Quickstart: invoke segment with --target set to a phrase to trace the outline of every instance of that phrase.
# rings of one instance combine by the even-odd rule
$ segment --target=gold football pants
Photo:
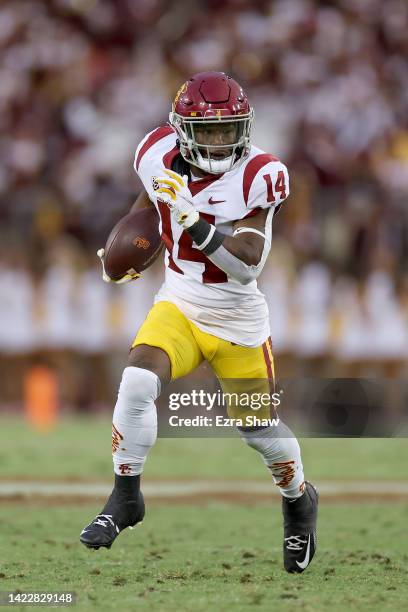
[[[174,380],[190,373],[205,360],[209,363],[220,382],[224,393],[269,394],[273,393],[274,364],[270,337],[259,347],[247,347],[238,345],[205,332],[200,329],[192,322],[171,302],[162,301],[154,304],[132,343],[132,347],[143,344],[160,348],[168,355],[171,365],[171,376]],[[228,414],[236,418],[241,416],[240,412],[232,399],[228,405]],[[257,418],[270,418],[271,414],[269,405],[257,409]],[[246,383],[241,379],[253,379]]]

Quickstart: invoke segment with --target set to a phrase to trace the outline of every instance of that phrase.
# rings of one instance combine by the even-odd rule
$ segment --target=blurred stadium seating
[[[278,372],[288,375],[358,375],[401,376],[407,373],[408,341],[408,62],[408,4],[403,0],[338,0],[330,3],[308,0],[204,0],[192,2],[188,0],[5,0],[0,9],[1,86],[0,97],[0,293],[0,365],[4,380],[0,392],[2,406],[21,402],[22,382],[33,363],[46,363],[57,371],[64,403],[86,408],[111,402],[130,341],[147,312],[163,272],[159,265],[145,274],[144,280],[125,287],[111,287],[102,283],[95,253],[118,218],[127,211],[141,187],[131,166],[136,145],[146,132],[166,120],[172,97],[189,74],[206,69],[225,69],[245,86],[256,112],[253,142],[283,159],[290,170],[292,195],[274,222],[274,248],[260,286],[268,296]]]

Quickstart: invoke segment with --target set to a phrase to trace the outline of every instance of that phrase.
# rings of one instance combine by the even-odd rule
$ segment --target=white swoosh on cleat
[[[300,562],[296,561],[297,565],[302,569],[304,569],[308,566],[309,562],[310,552],[310,535],[309,533],[308,539],[308,543],[305,557],[303,562]]]

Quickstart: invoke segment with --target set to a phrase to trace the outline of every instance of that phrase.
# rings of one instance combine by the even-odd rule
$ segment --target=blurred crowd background
[[[39,363],[56,373],[63,403],[86,409],[112,402],[130,342],[146,314],[163,275],[160,262],[139,281],[124,287],[103,284],[95,254],[118,219],[126,213],[142,187],[132,167],[135,148],[145,133],[166,120],[175,92],[191,73],[209,69],[225,70],[243,84],[255,109],[254,144],[280,157],[290,169],[292,195],[274,221],[274,247],[260,284],[268,298],[278,374],[285,376],[404,376],[407,372],[408,342],[408,35],[408,3],[404,0],[338,0],[332,2],[297,0],[3,0],[0,9],[0,199],[0,365],[2,376],[0,403],[20,402],[29,374]]]

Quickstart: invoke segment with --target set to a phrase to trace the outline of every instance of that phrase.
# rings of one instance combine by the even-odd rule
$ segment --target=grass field
[[[110,414],[102,418],[65,418],[50,434],[40,434],[27,427],[23,420],[2,417],[0,423],[3,434],[0,449],[1,476],[6,477],[33,477],[103,479],[111,480],[112,464],[110,452],[111,443]],[[307,476],[311,479],[337,479],[342,480],[379,479],[408,480],[408,446],[406,438],[382,439],[309,439],[301,440],[302,454]],[[145,471],[146,478],[206,477],[240,479],[244,477],[268,480],[269,476],[255,451],[247,448],[240,440],[231,438],[217,439],[174,439],[160,438],[149,456]]]
[[[2,511],[1,531],[6,534],[1,550],[7,551],[7,560],[2,571],[2,589],[72,590],[77,593],[79,607],[98,607],[103,610],[121,609],[182,610],[245,610],[250,608],[266,610],[276,606],[284,610],[299,608],[306,610],[343,610],[347,608],[366,610],[393,610],[405,608],[407,599],[407,544],[401,537],[406,531],[408,512],[402,505],[390,506],[384,516],[384,506],[375,505],[353,508],[343,505],[332,505],[321,509],[318,557],[306,573],[300,576],[287,575],[281,568],[280,524],[279,509],[264,505],[254,508],[216,504],[202,508],[185,506],[153,507],[142,526],[122,534],[110,551],[88,551],[77,543],[77,536],[84,523],[96,511],[94,506],[38,509],[27,513],[27,508],[12,507]]]
[[[386,610],[405,609],[408,596],[408,551],[406,535],[408,508],[405,498],[389,503],[373,499],[358,503],[321,499],[317,555],[309,569],[302,575],[287,575],[282,568],[281,548],[282,530],[279,501],[271,495],[271,501],[253,504],[216,502],[212,499],[195,504],[147,502],[148,511],[143,525],[121,535],[111,550],[90,551],[78,544],[78,535],[84,525],[100,508],[100,501],[75,503],[2,500],[0,512],[0,590],[72,590],[78,595],[77,609],[126,610],[238,611],[253,610]],[[103,419],[65,419],[53,433],[40,435],[27,428],[23,422],[9,418],[0,420],[3,433],[0,458],[2,480],[47,478],[58,479],[110,480],[111,469],[109,420]],[[330,440],[302,440],[303,456],[307,476],[319,486],[319,481],[407,481],[408,447],[404,439]],[[174,440],[162,439],[153,450],[145,474],[145,480],[195,478],[269,481],[269,476],[256,454],[237,440],[184,439]]]

